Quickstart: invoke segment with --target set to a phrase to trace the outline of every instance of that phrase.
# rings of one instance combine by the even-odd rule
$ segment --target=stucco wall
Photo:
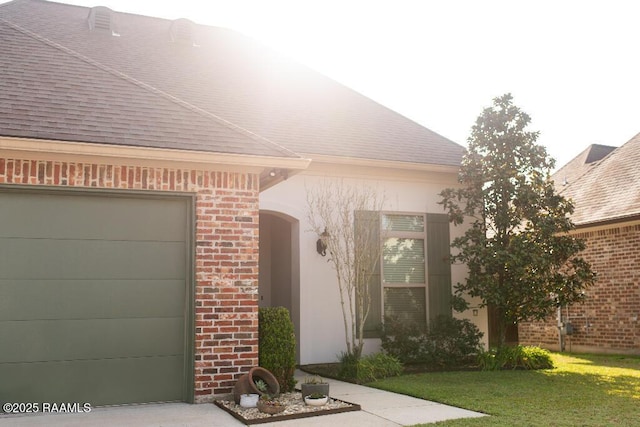
[[[407,173],[381,170],[359,170],[356,177],[352,169],[339,170],[334,167],[329,171],[314,170],[292,177],[286,181],[260,194],[260,209],[283,213],[299,221],[299,316],[300,364],[335,362],[338,356],[346,349],[343,320],[335,272],[325,258],[316,253],[317,234],[311,232],[307,219],[307,190],[327,180],[342,180],[346,183],[363,183],[384,192],[386,201],[385,210],[424,213],[444,213],[438,194],[443,188],[456,185],[456,175],[431,172],[422,172],[412,175]],[[487,336],[487,324],[486,311],[480,308],[475,317],[472,310],[459,315],[473,320]],[[466,272],[463,266],[452,266],[452,283],[464,280]],[[379,339],[367,340],[365,351],[379,350]],[[463,232],[461,228],[450,226],[451,239]]]

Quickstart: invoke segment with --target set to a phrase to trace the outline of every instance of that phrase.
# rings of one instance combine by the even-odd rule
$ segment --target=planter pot
[[[317,384],[309,383],[301,383],[301,393],[303,398],[304,398],[312,394],[321,394],[329,397],[329,383],[315,383]]]
[[[274,375],[269,371],[260,367],[255,367],[250,369],[248,373],[241,376],[234,386],[233,393],[235,404],[240,404],[241,395],[246,394],[256,394],[261,395],[266,394],[257,389],[255,382],[259,379],[262,379],[267,385],[267,393],[272,397],[277,397],[280,392],[280,387],[278,382]]]
[[[272,415],[277,414],[283,412],[286,408],[286,406],[282,404],[270,404],[264,401],[260,400],[259,400],[257,404],[258,411],[268,414]]]
[[[252,408],[256,407],[259,399],[259,394],[242,394],[240,397],[240,406],[244,408]]]
[[[325,405],[328,401],[328,395],[327,397],[326,395],[321,398],[312,398],[308,396],[304,398],[305,404],[311,406],[321,406]]]

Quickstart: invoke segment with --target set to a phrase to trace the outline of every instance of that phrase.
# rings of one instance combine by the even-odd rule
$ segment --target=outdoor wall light
[[[325,230],[321,234],[319,239],[317,240],[316,245],[316,249],[319,254],[324,257],[326,254],[327,247],[326,240],[329,236],[329,234],[325,226]]]

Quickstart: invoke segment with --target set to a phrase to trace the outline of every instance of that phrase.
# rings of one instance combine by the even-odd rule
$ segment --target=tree
[[[527,320],[540,320],[546,318],[556,307],[580,301],[584,298],[584,289],[596,280],[590,265],[578,255],[585,247],[585,242],[568,234],[574,227],[569,215],[573,212],[573,204],[555,191],[550,175],[555,161],[548,156],[545,147],[536,144],[539,133],[526,130],[531,117],[512,104],[512,95],[506,94],[493,100],[493,105],[485,109],[476,121],[468,141],[468,149],[463,159],[459,175],[460,187],[447,189],[441,192],[442,202],[451,222],[457,225],[470,221],[467,231],[451,243],[457,251],[452,257],[452,261],[465,263],[469,268],[466,282],[455,285],[455,295],[461,298],[464,294],[480,298],[483,306],[493,306],[498,316],[500,345],[504,344],[507,325]]]
[[[307,189],[308,220],[312,231],[322,238],[328,254],[328,259],[336,273],[344,326],[347,354],[359,359],[364,345],[364,326],[371,307],[370,279],[376,270],[381,254],[380,231],[378,221],[371,221],[372,216],[379,217],[385,198],[371,187],[350,185],[342,181],[326,181],[312,189]]]

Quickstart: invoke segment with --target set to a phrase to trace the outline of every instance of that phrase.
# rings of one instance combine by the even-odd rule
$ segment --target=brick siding
[[[586,240],[587,248],[583,253],[584,258],[591,263],[593,270],[597,272],[598,279],[595,285],[586,290],[587,302],[568,307],[569,320],[574,326],[573,336],[567,336],[565,350],[614,353],[640,354],[640,225],[614,226],[610,228],[596,231],[577,233],[576,236]],[[519,324],[519,338],[521,344],[539,345],[554,349],[558,348],[557,319],[553,316],[545,322],[533,322]],[[566,307],[562,315],[567,316]]]
[[[151,190],[196,193],[195,279],[196,283],[195,320],[196,326],[195,349],[195,400],[201,402],[213,400],[214,395],[229,393],[239,376],[258,363],[258,293],[259,187],[258,178],[255,174],[103,164],[27,160],[0,158],[0,184],[16,184],[136,190]]]

